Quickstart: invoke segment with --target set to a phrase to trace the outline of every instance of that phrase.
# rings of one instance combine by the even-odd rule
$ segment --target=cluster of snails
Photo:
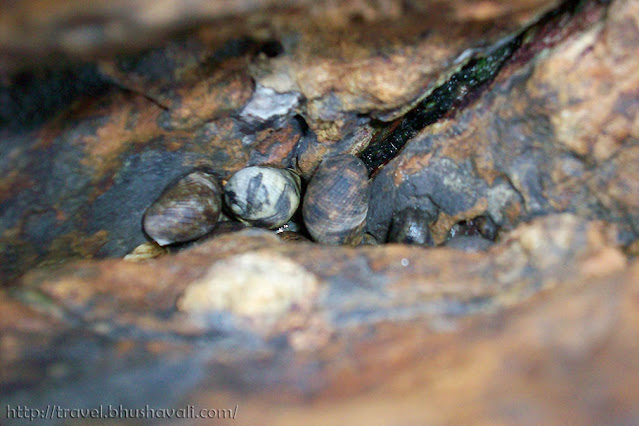
[[[143,218],[143,225],[145,233],[161,246],[191,241],[207,235],[216,228],[223,211],[231,214],[240,222],[250,226],[277,229],[287,225],[302,203],[303,224],[314,241],[329,244],[358,244],[362,241],[369,200],[369,179],[367,170],[360,158],[345,154],[329,158],[322,162],[309,182],[302,201],[302,183],[299,175],[293,170],[262,166],[251,166],[240,170],[231,176],[222,188],[215,175],[204,171],[192,172],[170,185],[146,211]],[[284,232],[286,240],[299,238],[290,232]]]
[[[276,229],[283,240],[305,240],[291,220],[298,210],[300,203],[303,224],[309,236],[315,241],[327,244],[378,244],[373,236],[364,232],[369,203],[370,188],[368,171],[361,159],[348,153],[324,159],[308,183],[302,200],[302,180],[294,170],[265,166],[254,166],[243,168],[231,176],[222,188],[216,175],[203,171],[194,171],[171,184],[145,212],[143,220],[144,232],[162,247],[195,240],[204,236],[236,231],[248,226]],[[434,245],[429,225],[437,219],[432,213],[414,208],[408,208],[394,214],[385,241],[426,246]],[[445,245],[465,250],[484,250],[496,239],[497,226],[487,215],[453,225]],[[234,216],[238,222],[221,222],[224,213]]]

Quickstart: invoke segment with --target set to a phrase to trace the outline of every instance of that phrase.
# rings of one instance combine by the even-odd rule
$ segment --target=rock
[[[149,37],[172,22],[179,27],[187,18],[180,13],[167,15],[147,4],[110,3],[109,8],[96,10],[93,3],[60,8],[54,0],[46,5],[58,11],[44,21],[33,22],[28,3],[8,8],[0,25],[7,38],[0,38],[0,58],[11,65],[0,80],[0,114],[8,126],[0,130],[3,157],[12,160],[0,164],[2,201],[7,206],[0,211],[0,280],[7,283],[37,263],[81,257],[123,256],[145,240],[138,226],[143,211],[171,180],[198,166],[218,170],[222,179],[247,164],[297,168],[308,179],[324,156],[361,150],[373,135],[371,116],[390,121],[417,100],[466,59],[479,38],[489,43],[507,35],[553,4],[548,1],[527,1],[516,9],[502,2],[488,14],[472,5],[454,6],[448,13],[421,3],[408,5],[391,2],[376,8],[346,1],[331,8],[317,8],[312,2],[300,5],[310,13],[290,17],[287,7],[273,15],[273,25],[265,29],[248,17],[264,13],[257,5],[232,6],[229,10],[206,4],[205,13],[195,3],[188,10],[216,18],[231,12],[248,18],[246,25],[206,25],[161,44],[149,46]],[[288,93],[300,102],[288,99],[275,119],[252,114],[251,124],[235,119],[255,103],[256,89],[262,104],[278,106]],[[67,51],[71,61],[46,72],[30,70],[16,72],[37,59],[49,64],[48,54]],[[142,50],[121,50],[123,36],[129,49],[135,46],[127,34],[137,29]],[[87,43],[82,49],[64,44],[82,34],[99,34],[99,38],[80,38]],[[98,49],[101,57],[98,66],[76,66],[78,58],[93,59]],[[117,36],[103,29],[107,21],[124,31]],[[20,56],[3,55],[3,51],[11,51],[20,39]],[[481,15],[482,24],[467,27],[456,23],[475,20]],[[96,19],[84,24],[82,10],[89,10]],[[162,16],[171,18],[158,27],[151,23]],[[393,22],[384,21],[391,11]],[[25,116],[14,122],[17,112]],[[20,31],[13,22],[23,22]],[[10,89],[27,85],[28,90]],[[131,20],[145,25],[129,25]],[[343,12],[355,19],[344,19]],[[431,29],[424,31],[426,21]]]
[[[136,383],[152,403],[178,404],[176,397],[186,392],[208,402],[211,390],[230,393],[250,413],[256,412],[257,400],[266,396],[278,412],[300,396],[324,404],[357,404],[350,396],[385,383],[383,395],[395,399],[409,390],[422,396],[455,377],[453,390],[436,394],[437,402],[409,405],[409,418],[477,416],[495,421],[519,419],[517,412],[502,410],[504,402],[529,404],[543,419],[552,419],[557,411],[573,409],[576,416],[593,412],[589,404],[571,397],[573,385],[612,373],[589,367],[624,360],[632,366],[637,358],[629,355],[636,336],[636,301],[638,265],[627,266],[627,259],[617,247],[615,227],[566,214],[541,218],[513,230],[487,252],[468,253],[450,249],[400,245],[351,248],[305,244],[303,257],[297,244],[284,243],[271,233],[258,229],[223,235],[181,252],[140,263],[117,260],[88,261],[30,272],[11,296],[1,292],[0,313],[3,341],[0,354],[8,363],[2,381],[9,405],[32,393],[21,389],[37,389],[41,398],[57,400],[62,385],[65,390],[64,401],[135,403],[138,395],[123,401],[119,385],[108,377],[137,377]],[[627,397],[635,376],[626,373],[593,396],[594,400]],[[149,394],[153,381],[170,379],[178,393]],[[556,389],[550,393],[510,392],[507,383]],[[197,371],[201,385],[189,374],[178,374],[174,367],[184,361]],[[608,415],[632,415],[634,407],[611,404]],[[482,356],[488,357],[489,378],[477,373],[476,364]],[[465,400],[464,411],[445,409],[453,401]],[[83,371],[87,357],[105,368]],[[541,376],[523,374],[533,364],[545,373]],[[394,388],[406,374],[420,379]],[[83,387],[87,383],[101,383],[95,393]],[[364,401],[371,404],[376,398],[369,394]],[[24,359],[39,359],[37,366]],[[514,366],[504,371],[504,362]]]
[[[7,3],[0,22],[0,282],[0,326],[0,392],[9,406],[92,407],[111,404],[129,407],[237,407],[237,421],[249,424],[297,424],[322,419],[322,424],[375,423],[389,419],[405,424],[638,423],[639,264],[636,258],[639,223],[637,92],[638,1],[569,1],[546,16],[547,1],[436,2],[343,0],[327,4],[275,2],[193,3],[167,14],[171,1],[150,7],[148,2],[74,3],[38,2],[38,15],[29,15],[33,1]],[[397,244],[333,247],[283,240],[274,233],[221,221],[209,237],[140,263],[120,258],[145,241],[140,224],[143,211],[172,179],[200,166],[215,170],[222,182],[245,165],[293,167],[307,180],[322,158],[342,153],[358,154],[371,142],[382,142],[409,114],[414,120],[433,101],[430,125],[411,134],[373,173],[367,240],[384,239],[401,211],[417,211],[428,217],[435,247]],[[147,41],[189,21],[197,27],[153,48]],[[192,12],[217,21],[204,24],[187,19]],[[51,62],[51,54],[62,58],[57,68],[36,69]],[[259,105],[281,106],[273,116]],[[453,230],[461,232],[442,246]]]
[[[213,265],[202,279],[189,285],[178,300],[177,305],[179,310],[200,316],[218,311],[226,311],[248,321],[259,329],[268,329],[291,310],[307,310],[312,307],[317,285],[317,279],[303,268],[288,259],[266,254],[256,254],[248,253],[226,259]]]
[[[445,246],[448,247],[469,252],[484,251],[488,249],[492,246],[492,242],[489,240],[480,236],[475,236],[460,235],[451,238],[445,242]]]
[[[13,161],[0,163],[4,176],[1,184],[3,188],[0,233],[0,281],[7,282],[38,262],[46,261],[55,262],[72,257],[123,256],[147,240],[141,229],[142,216],[145,210],[170,182],[193,169],[202,167],[216,171],[223,179],[251,161],[286,166],[291,164],[291,147],[299,140],[301,130],[295,121],[284,122],[283,127],[246,136],[239,123],[227,117],[212,121],[191,130],[167,130],[161,125],[165,111],[142,96],[113,89],[98,104],[88,99],[75,110],[44,126],[34,138],[13,135],[3,147]]]
[[[638,154],[634,143],[639,136],[632,124],[638,116],[633,106],[639,99],[628,94],[625,87],[635,87],[639,83],[634,72],[636,56],[617,56],[604,53],[620,50],[629,34],[618,36],[614,12],[605,23],[601,11],[593,5],[580,13],[593,24],[589,27],[565,28],[560,35],[540,32],[527,50],[543,49],[543,54],[521,66],[508,65],[489,89],[479,99],[456,115],[425,129],[407,144],[404,150],[375,177],[372,190],[379,201],[371,204],[369,215],[369,232],[378,235],[388,228],[393,216],[405,207],[404,199],[414,200],[417,207],[431,210],[434,203],[440,210],[439,219],[431,228],[436,242],[441,243],[454,223],[487,214],[501,226],[510,228],[533,217],[558,212],[571,211],[587,218],[600,218],[617,223],[635,238],[639,213],[638,175],[628,168]],[[634,8],[633,2],[618,2],[613,9],[617,10]],[[555,44],[563,36],[563,41],[550,48],[550,36]],[[616,111],[622,104],[624,113],[619,117]],[[614,131],[609,127],[618,125],[622,131]],[[521,51],[511,59],[517,62]]]
[[[310,240],[301,234],[297,232],[291,231],[286,231],[286,230],[281,232],[277,232],[277,236],[281,239],[285,241],[295,241],[310,242]]]

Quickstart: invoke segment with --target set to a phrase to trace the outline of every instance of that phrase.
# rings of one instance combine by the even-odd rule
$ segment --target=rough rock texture
[[[192,2],[176,9],[176,3],[27,1],[7,3],[0,18],[0,64],[9,63],[0,79],[0,283],[0,323],[0,393],[4,404],[77,408],[119,403],[131,408],[236,407],[240,424],[471,424],[639,424],[639,262],[639,143],[639,51],[639,0],[569,2],[541,25],[517,32],[553,4],[542,1],[395,2],[339,1],[320,6],[313,2]],[[457,222],[489,217],[501,226],[495,242],[475,251],[394,244],[334,248],[224,222],[204,241],[166,251],[144,243],[141,214],[171,180],[195,167],[214,168],[222,181],[247,163],[297,167],[306,178],[324,156],[361,150],[385,123],[400,117],[471,60],[514,33],[523,39],[496,76],[480,87],[454,86],[471,94],[452,111],[411,139],[396,157],[374,175],[368,229],[381,242],[394,218],[412,207],[435,221],[430,226],[435,243],[442,243]],[[150,39],[187,26],[193,14],[215,21],[143,52],[121,51],[122,39],[145,48]],[[62,50],[74,65],[64,69],[24,69],[31,61],[47,64]],[[86,66],[75,61],[101,57]]]
[[[357,248],[319,246],[308,242],[284,242],[268,231],[252,230],[221,236],[181,253],[137,264],[119,260],[89,261],[27,274],[21,286],[2,296],[3,393],[13,405],[29,395],[31,403],[93,404],[122,402],[132,405],[146,403],[175,405],[186,399],[205,406],[220,403],[219,393],[240,406],[241,420],[249,425],[264,404],[277,404],[267,414],[272,422],[286,424],[330,406],[329,420],[336,424],[341,409],[350,416],[378,398],[392,398],[380,406],[376,402],[368,415],[372,420],[390,409],[395,398],[407,398],[397,419],[465,422],[479,415],[487,421],[548,421],[560,419],[561,411],[577,422],[592,414],[621,421],[638,418],[635,404],[623,402],[637,377],[623,373],[637,367],[636,351],[639,268],[618,249],[614,227],[601,222],[588,222],[570,214],[544,217],[517,228],[486,253],[465,253],[446,248],[425,248],[397,245]],[[272,274],[295,269],[294,278],[313,292],[280,285],[273,308],[226,305],[200,298],[196,311],[179,301],[213,278],[221,286],[222,276],[236,270],[245,284],[264,262],[272,264]],[[232,303],[247,286],[239,285],[216,294]],[[127,385],[116,378],[135,378],[138,392],[124,396],[118,393]],[[302,412],[303,404],[291,411],[290,401],[321,400]],[[170,381],[170,392],[157,396],[153,383]],[[582,399],[571,397],[575,388],[584,390]],[[366,396],[349,399],[367,389]],[[604,376],[605,384],[594,384]]]
[[[353,21],[372,22],[399,18],[406,15],[417,14],[443,16],[454,22],[488,21],[499,17],[505,22],[522,23],[540,9],[556,3],[550,0],[533,0],[476,2],[469,0],[454,2],[385,0],[374,3],[363,0],[342,0],[319,4],[311,0],[231,0],[211,2],[207,0],[192,0],[186,5],[180,0],[164,0],[159,2],[151,0],[134,1],[126,0],[25,0],[3,2],[3,12],[0,18],[0,62],[4,71],[12,71],[45,60],[60,60],[60,56],[76,59],[103,55],[116,51],[144,48],[154,39],[169,35],[177,30],[192,27],[195,23],[214,21],[214,42],[220,43],[229,38],[247,33],[266,37],[282,27],[299,25],[301,20],[314,21],[317,27],[347,28]]]
[[[384,168],[374,180],[372,195],[378,199],[372,202],[369,217],[369,231],[379,239],[386,235],[393,214],[415,204],[425,209],[439,210],[441,216],[432,228],[436,242],[442,242],[454,222],[488,214],[497,223],[508,228],[523,220],[551,212],[571,211],[585,217],[606,219],[621,224],[627,243],[639,237],[639,174],[635,165],[639,157],[639,99],[637,95],[639,55],[636,45],[630,46],[629,39],[639,40],[636,2],[614,2],[606,22],[599,22],[600,12],[588,16],[595,22],[589,28],[571,35],[556,47],[542,52],[523,66],[518,66],[518,54],[479,100],[456,115],[427,128],[407,144],[402,153]],[[423,204],[424,197],[432,203]]]
[[[291,148],[301,137],[300,125],[294,120],[289,120],[276,127],[246,136],[241,123],[229,117],[209,118],[205,124],[186,130],[171,128],[172,113],[139,95],[119,90],[111,90],[105,96],[80,102],[74,109],[36,130],[26,133],[8,133],[1,146],[3,179],[0,183],[0,215],[2,222],[0,233],[0,260],[3,281],[39,261],[54,261],[75,256],[122,256],[146,240],[141,228],[142,215],[149,204],[158,197],[169,182],[197,167],[214,169],[222,179],[251,162],[284,166],[291,164]],[[226,93],[231,97],[225,105],[241,106],[251,92],[251,80],[245,75],[243,86],[223,81],[213,89],[214,98]]]
[[[373,134],[368,114],[399,111],[450,73],[477,47],[491,44],[549,8],[550,2],[524,2],[514,8],[505,1],[483,11],[480,6],[464,8],[388,3],[363,14],[366,19],[336,20],[334,16],[350,16],[366,4],[343,2],[320,13],[315,8],[274,15],[267,25],[258,18],[243,32],[237,29],[220,41],[224,29],[234,24],[206,26],[138,54],[121,53],[104,58],[94,65],[76,67],[62,73],[55,70],[8,75],[0,93],[0,139],[0,281],[7,281],[39,262],[57,262],[70,257],[123,256],[145,240],[139,226],[144,210],[169,182],[197,166],[218,169],[222,179],[247,164],[296,165],[307,178],[325,155],[360,150]],[[70,6],[51,16],[51,29],[68,31],[63,24],[81,11]],[[30,2],[19,2],[4,17],[28,15]],[[2,20],[7,37],[19,37],[10,19]],[[113,2],[107,9],[96,8],[98,16],[115,11],[124,3]],[[243,10],[240,2],[228,11],[221,7],[218,17]],[[252,117],[261,113],[279,113],[258,124]],[[126,15],[135,18],[135,11],[148,12],[148,5],[138,4]],[[258,102],[255,97],[266,90],[274,96]],[[40,27],[33,35],[47,37],[48,32]],[[380,19],[390,9],[393,20]],[[54,44],[65,37],[50,37]],[[101,4],[88,2],[87,9]],[[57,48],[40,44],[52,52]],[[9,38],[0,45],[11,46]],[[258,6],[246,3],[250,10]]]

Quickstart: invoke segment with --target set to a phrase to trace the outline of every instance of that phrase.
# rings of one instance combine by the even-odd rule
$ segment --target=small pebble
[[[146,242],[136,247],[131,253],[125,255],[124,260],[132,262],[140,262],[159,257],[168,253],[168,250],[154,242]]]

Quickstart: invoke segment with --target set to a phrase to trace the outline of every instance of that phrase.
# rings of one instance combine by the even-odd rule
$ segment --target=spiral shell
[[[189,241],[203,236],[213,229],[220,215],[222,204],[221,196],[222,192],[215,176],[201,171],[197,171],[187,175],[170,185],[146,211],[143,218],[143,227],[146,234],[162,246],[176,243]]]
[[[414,208],[407,208],[394,215],[390,228],[387,240],[391,242],[431,246],[434,245],[430,229],[428,225],[435,219],[431,213]]]
[[[325,160],[319,165],[308,186],[304,199],[302,211],[304,222],[309,232],[315,241],[328,244],[346,244],[357,245],[362,239],[368,208],[369,194],[370,190],[367,169],[361,160],[353,155],[343,154]]]
[[[299,176],[294,172],[290,170],[261,166],[252,166],[240,170],[231,177],[225,186],[224,197],[226,205],[236,216],[239,220],[258,227],[277,228],[288,222],[298,208],[300,200],[301,184]]]

